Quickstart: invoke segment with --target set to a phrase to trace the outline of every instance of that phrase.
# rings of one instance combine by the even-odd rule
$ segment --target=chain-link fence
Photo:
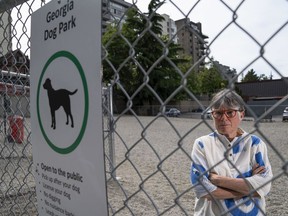
[[[288,186],[287,171],[288,160],[287,141],[287,124],[281,121],[283,116],[275,116],[269,123],[261,121],[279,107],[287,105],[288,90],[287,73],[275,61],[268,58],[270,47],[283,37],[287,37],[288,16],[283,20],[279,20],[278,27],[271,32],[267,40],[260,42],[249,28],[241,24],[237,19],[242,16],[240,12],[250,1],[241,1],[236,5],[231,6],[229,1],[217,1],[221,8],[229,13],[224,24],[215,20],[215,25],[219,26],[213,37],[202,33],[201,24],[193,22],[193,14],[204,0],[186,3],[185,7],[177,1],[152,1],[146,12],[137,7],[138,2],[128,3],[121,0],[102,0],[103,33],[102,44],[103,80],[106,86],[103,91],[103,126],[109,215],[193,215],[195,202],[194,187],[190,183],[191,151],[195,139],[214,130],[213,122],[206,113],[211,94],[224,87],[237,90],[237,82],[258,60],[269,66],[274,73],[285,81],[286,92],[262,114],[255,114],[252,107],[245,106],[251,117],[242,122],[243,128],[249,133],[258,135],[267,144],[269,157],[273,171],[272,188],[266,199],[266,215],[288,215],[287,190]],[[0,0],[0,7],[0,52],[1,64],[0,91],[1,95],[0,114],[0,201],[0,215],[37,215],[37,207],[32,156],[30,117],[29,59],[30,53],[30,16],[35,10],[44,5],[46,1],[16,1]],[[232,28],[237,28],[239,33],[245,36],[259,52],[243,63],[239,72],[214,62],[213,46]],[[175,22],[166,15],[159,16],[162,7],[170,7],[171,11],[182,16]],[[167,108],[176,108],[182,111],[179,118],[168,117],[165,113]],[[246,205],[252,194],[252,189],[245,201],[220,213],[227,216],[241,205]],[[234,41],[232,45],[227,42],[223,50],[233,46],[230,55],[240,59],[233,45],[242,42],[247,45],[245,41]],[[211,16],[220,15],[216,8]],[[221,83],[215,86],[220,75]],[[287,51],[279,49],[279,53]],[[223,156],[223,161],[229,160]]]

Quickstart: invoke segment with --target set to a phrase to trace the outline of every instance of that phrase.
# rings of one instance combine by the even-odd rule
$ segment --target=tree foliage
[[[205,67],[199,74],[199,81],[200,85],[201,93],[211,95],[214,93],[227,86],[227,81],[222,77],[217,68],[213,63],[210,63],[209,67]]]
[[[119,83],[117,91],[127,99],[127,95],[133,99],[133,103],[138,105],[148,101],[150,104],[156,98],[152,91],[156,91],[159,97],[164,101],[180,84],[181,76],[177,69],[176,65],[186,61],[186,59],[182,59],[178,56],[179,46],[173,43],[166,37],[162,35],[162,29],[161,22],[165,19],[155,11],[164,3],[158,0],[152,0],[149,5],[147,14],[142,14],[135,8],[130,8],[127,12],[127,16],[126,21],[121,28],[115,25],[110,25],[105,33],[103,37],[103,44],[105,48],[107,56],[103,62],[103,82],[109,82],[112,80],[118,80]]]
[[[265,74],[260,74],[259,77],[254,69],[250,69],[242,80],[242,82],[246,82],[257,81],[267,80],[272,79],[272,77],[271,75],[269,79]]]
[[[245,76],[242,81],[243,82],[258,81],[259,79],[259,78],[256,73],[254,69],[250,69]]]
[[[157,9],[165,2],[158,0],[151,0],[146,14],[142,13],[135,8],[128,9],[126,16],[126,21],[121,25],[112,24],[108,26],[102,40],[106,56],[103,61],[103,82],[108,83],[112,82],[116,83],[114,90],[118,96],[122,96],[126,100],[131,99],[134,105],[141,105],[144,103],[154,104],[159,98],[164,101],[184,83],[187,85],[184,87],[194,94],[212,94],[227,85],[227,81],[224,80],[218,72],[216,66],[210,63],[209,67],[205,67],[196,73],[193,68],[191,56],[179,55],[179,51],[183,49],[179,45],[172,42],[168,36],[162,35],[162,29],[161,22],[165,19],[157,13]],[[171,100],[177,100],[190,98],[186,91],[181,91]],[[154,95],[155,91],[157,95]]]

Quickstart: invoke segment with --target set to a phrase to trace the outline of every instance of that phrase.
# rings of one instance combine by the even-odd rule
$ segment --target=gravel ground
[[[189,158],[194,140],[200,136],[211,132],[212,120],[207,120],[205,125],[200,119],[176,118],[164,118],[142,117],[138,119],[131,117],[121,117],[117,122],[115,139],[116,165],[116,174],[118,181],[109,182],[108,187],[109,202],[116,215],[131,215],[131,212],[136,215],[155,215],[159,214],[168,215],[193,215],[194,199],[194,194],[189,181],[190,159]],[[258,135],[265,139],[269,150],[269,157],[272,165],[274,176],[280,176],[272,182],[272,189],[270,193],[267,197],[267,215],[288,215],[288,184],[287,173],[283,174],[282,166],[288,161],[287,141],[288,127],[288,123],[283,123],[279,120],[271,122],[262,122],[255,128],[255,121],[242,121],[242,127],[247,131]],[[273,148],[268,144],[273,142]]]
[[[177,215],[193,215],[194,195],[189,179],[190,165],[191,161],[189,157],[191,152],[193,143],[196,138],[204,134],[210,133],[212,128],[212,120],[203,122],[199,119],[183,118],[165,118],[124,116],[116,120],[115,146],[116,161],[114,173],[115,179],[110,179],[107,174],[107,189],[110,215]],[[24,145],[7,143],[0,133],[0,169],[1,173],[0,188],[0,216],[15,215],[37,215],[35,193],[35,185],[32,174],[32,156],[30,144]],[[288,215],[288,189],[287,168],[285,176],[282,167],[288,160],[287,142],[288,123],[284,123],[279,120],[271,122],[262,122],[255,129],[253,121],[243,121],[242,126],[245,130],[261,136],[268,143],[269,155],[275,178],[272,184],[272,189],[267,198],[267,215]]]

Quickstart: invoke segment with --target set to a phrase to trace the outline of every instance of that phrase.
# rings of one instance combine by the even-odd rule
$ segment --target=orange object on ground
[[[24,139],[24,130],[23,117],[15,115],[13,116],[8,116],[8,118],[10,126],[10,137],[12,142],[21,143],[23,143]]]

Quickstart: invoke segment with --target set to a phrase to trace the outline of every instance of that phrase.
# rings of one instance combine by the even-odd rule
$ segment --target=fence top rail
[[[21,77],[30,78],[30,75],[28,74],[20,73],[9,71],[1,70],[1,74],[2,76],[5,75],[3,76],[16,77]]]

